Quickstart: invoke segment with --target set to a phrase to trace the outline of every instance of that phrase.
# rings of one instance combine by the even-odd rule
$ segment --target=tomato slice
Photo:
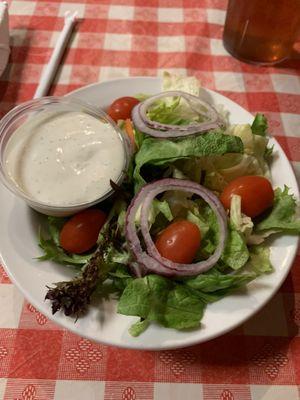
[[[122,97],[118,99],[115,100],[110,106],[108,110],[108,115],[116,122],[119,120],[123,120],[130,119],[132,110],[136,104],[140,103],[139,102],[136,98],[127,96],[128,97]]]
[[[272,206],[274,198],[274,192],[271,184],[268,179],[261,176],[243,176],[235,179],[228,184],[223,191],[220,197],[220,199],[225,209],[230,209],[231,198],[234,194],[241,196],[241,207],[243,213],[252,218],[258,216]]]
[[[71,253],[80,254],[85,252],[89,250],[96,244],[100,230],[104,224],[107,218],[105,213],[99,209],[95,209],[91,208],[83,211],[71,217],[64,225],[60,233],[60,244],[62,248],[66,251]]]
[[[172,223],[159,234],[156,239],[155,244],[160,254],[164,257],[174,262],[188,264],[192,263],[201,244],[201,234],[197,225],[187,220],[181,220]]]

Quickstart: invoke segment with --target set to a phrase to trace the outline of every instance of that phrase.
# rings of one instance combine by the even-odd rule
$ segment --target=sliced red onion
[[[198,97],[192,95],[181,91],[167,91],[151,97],[140,103],[135,106],[132,112],[132,116],[133,122],[137,129],[144,133],[148,134],[151,136],[159,138],[172,138],[186,136],[193,134],[206,132],[219,127],[224,126],[224,122],[213,106]],[[194,112],[206,119],[203,123],[196,122],[186,125],[175,125],[163,124],[159,122],[150,120],[147,115],[148,110],[154,102],[165,97],[182,97],[187,101]],[[204,109],[202,113],[194,107],[193,102],[196,102],[200,107]]]
[[[212,192],[200,185],[191,181],[175,179],[163,179],[144,186],[132,201],[128,209],[126,217],[126,238],[130,249],[134,255],[138,263],[149,272],[153,272],[161,275],[172,276],[193,276],[207,271],[215,265],[223,252],[227,236],[227,219],[225,211],[219,200]],[[161,256],[152,240],[149,230],[148,221],[148,216],[150,207],[153,200],[158,194],[171,190],[179,190],[198,195],[206,201],[215,213],[219,227],[219,243],[214,253],[206,260],[197,263],[185,264],[175,263]],[[138,236],[135,224],[135,216],[137,211],[142,203],[141,214],[141,233],[145,242],[147,251],[143,250]]]
[[[172,271],[164,267],[164,265],[159,262],[151,257],[142,249],[140,241],[138,237],[136,228],[135,223],[135,217],[138,210],[140,206],[140,202],[136,200],[138,195],[136,195],[132,201],[127,211],[126,218],[125,227],[125,234],[129,248],[135,257],[137,262],[140,266],[141,270],[145,272],[150,271],[154,272],[158,274],[167,275],[173,275]]]

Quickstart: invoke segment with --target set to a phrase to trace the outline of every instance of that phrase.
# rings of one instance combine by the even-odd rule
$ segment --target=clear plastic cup
[[[43,214],[54,216],[66,216],[71,215],[96,204],[106,199],[113,193],[112,189],[102,194],[99,198],[82,203],[72,203],[72,199],[70,199],[70,205],[54,205],[42,202],[33,198],[20,187],[8,174],[5,161],[6,147],[10,139],[16,130],[30,118],[34,118],[41,113],[47,111],[71,112],[78,111],[82,113],[86,113],[111,125],[119,137],[124,149],[124,161],[122,170],[115,184],[121,185],[128,167],[131,153],[131,147],[129,139],[107,114],[102,110],[76,99],[60,97],[45,97],[43,98],[35,99],[19,105],[6,114],[0,122],[0,179],[5,186],[15,195],[26,202],[30,207]]]

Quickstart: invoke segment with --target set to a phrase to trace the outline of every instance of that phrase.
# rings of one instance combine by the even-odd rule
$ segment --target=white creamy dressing
[[[30,118],[16,130],[10,139],[6,147],[5,159],[7,172],[16,185],[31,198],[50,205],[64,206],[96,200],[110,190],[110,179],[117,181],[121,174],[125,161],[125,154],[122,142],[118,134],[111,125],[83,112],[70,112],[43,112]]]

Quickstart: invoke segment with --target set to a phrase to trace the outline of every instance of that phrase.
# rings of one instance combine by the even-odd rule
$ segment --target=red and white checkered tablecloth
[[[244,325],[227,335],[200,345],[181,350],[156,352],[126,350],[92,343],[56,326],[25,301],[0,266],[0,399],[15,400],[109,399],[132,400],[293,400],[300,399],[300,256],[298,256],[290,274],[280,290],[264,309]],[[57,36],[63,24],[65,10],[77,10],[83,19],[77,26],[51,92],[59,96],[84,85],[109,78],[133,75],[160,75],[164,70],[197,76],[206,87],[220,91],[253,113],[260,111],[266,114],[270,122],[272,132],[284,149],[300,179],[300,59],[296,57],[281,67],[266,68],[243,64],[227,54],[222,45],[222,32],[227,0],[27,0],[9,0],[12,51],[9,67],[0,81],[0,116],[14,105],[32,98],[43,69],[49,58]]]

